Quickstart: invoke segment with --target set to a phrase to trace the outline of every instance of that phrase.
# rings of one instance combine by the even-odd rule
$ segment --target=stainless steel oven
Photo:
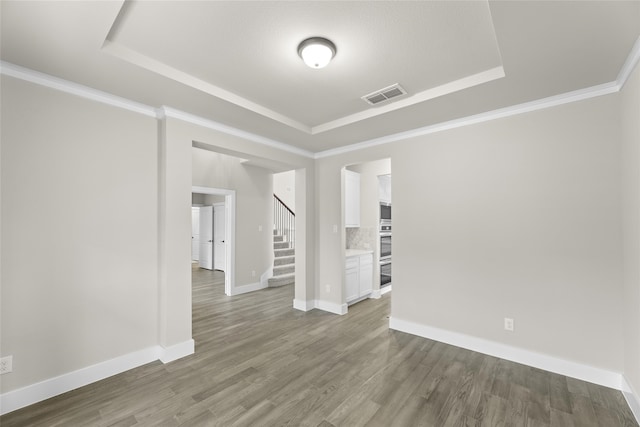
[[[382,261],[388,259],[390,260],[392,252],[392,237],[391,232],[384,232],[380,231],[380,260]]]
[[[380,202],[380,223],[382,224],[384,223],[391,224],[391,204],[386,202]]]
[[[383,261],[382,259],[380,262],[380,286],[381,288],[385,286],[391,285],[391,259],[390,259]]]
[[[392,249],[392,240],[391,225],[390,221],[381,221],[380,224],[380,284],[381,288],[391,284],[391,271]]]

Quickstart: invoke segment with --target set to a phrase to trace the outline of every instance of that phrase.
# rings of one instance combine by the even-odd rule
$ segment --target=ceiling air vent
[[[362,99],[371,105],[376,105],[378,104],[399,96],[404,95],[407,93],[398,83],[376,91],[362,97]]]

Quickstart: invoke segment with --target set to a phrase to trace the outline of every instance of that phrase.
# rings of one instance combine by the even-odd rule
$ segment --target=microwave
[[[391,204],[389,203],[384,202],[380,202],[380,222],[383,223],[390,223],[392,218],[391,217]]]

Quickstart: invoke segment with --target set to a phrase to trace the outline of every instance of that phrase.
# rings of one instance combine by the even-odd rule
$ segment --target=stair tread
[[[295,276],[295,272],[293,273],[288,273],[280,275],[275,275],[272,277],[273,279],[278,278],[286,278],[293,277]]]
[[[294,256],[295,252],[294,252],[293,248],[281,248],[277,249],[274,249],[274,253],[277,257],[279,255],[282,256]]]

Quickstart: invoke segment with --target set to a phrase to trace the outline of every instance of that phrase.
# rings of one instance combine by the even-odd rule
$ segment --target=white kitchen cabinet
[[[373,257],[372,253],[367,255],[360,255],[359,272],[359,293],[360,297],[370,295],[373,289]]]
[[[347,256],[345,266],[345,294],[347,303],[353,303],[367,297],[372,293],[373,283],[373,255],[370,251],[365,253],[349,256]]]
[[[382,175],[378,177],[379,188],[378,186],[379,191],[378,193],[380,202],[391,203],[391,175]]]
[[[345,227],[360,227],[360,207],[361,203],[360,198],[360,174],[356,172],[345,170]]]
[[[346,301],[351,301],[359,298],[360,289],[359,276],[359,257],[350,257],[346,259],[345,289],[346,297]]]

